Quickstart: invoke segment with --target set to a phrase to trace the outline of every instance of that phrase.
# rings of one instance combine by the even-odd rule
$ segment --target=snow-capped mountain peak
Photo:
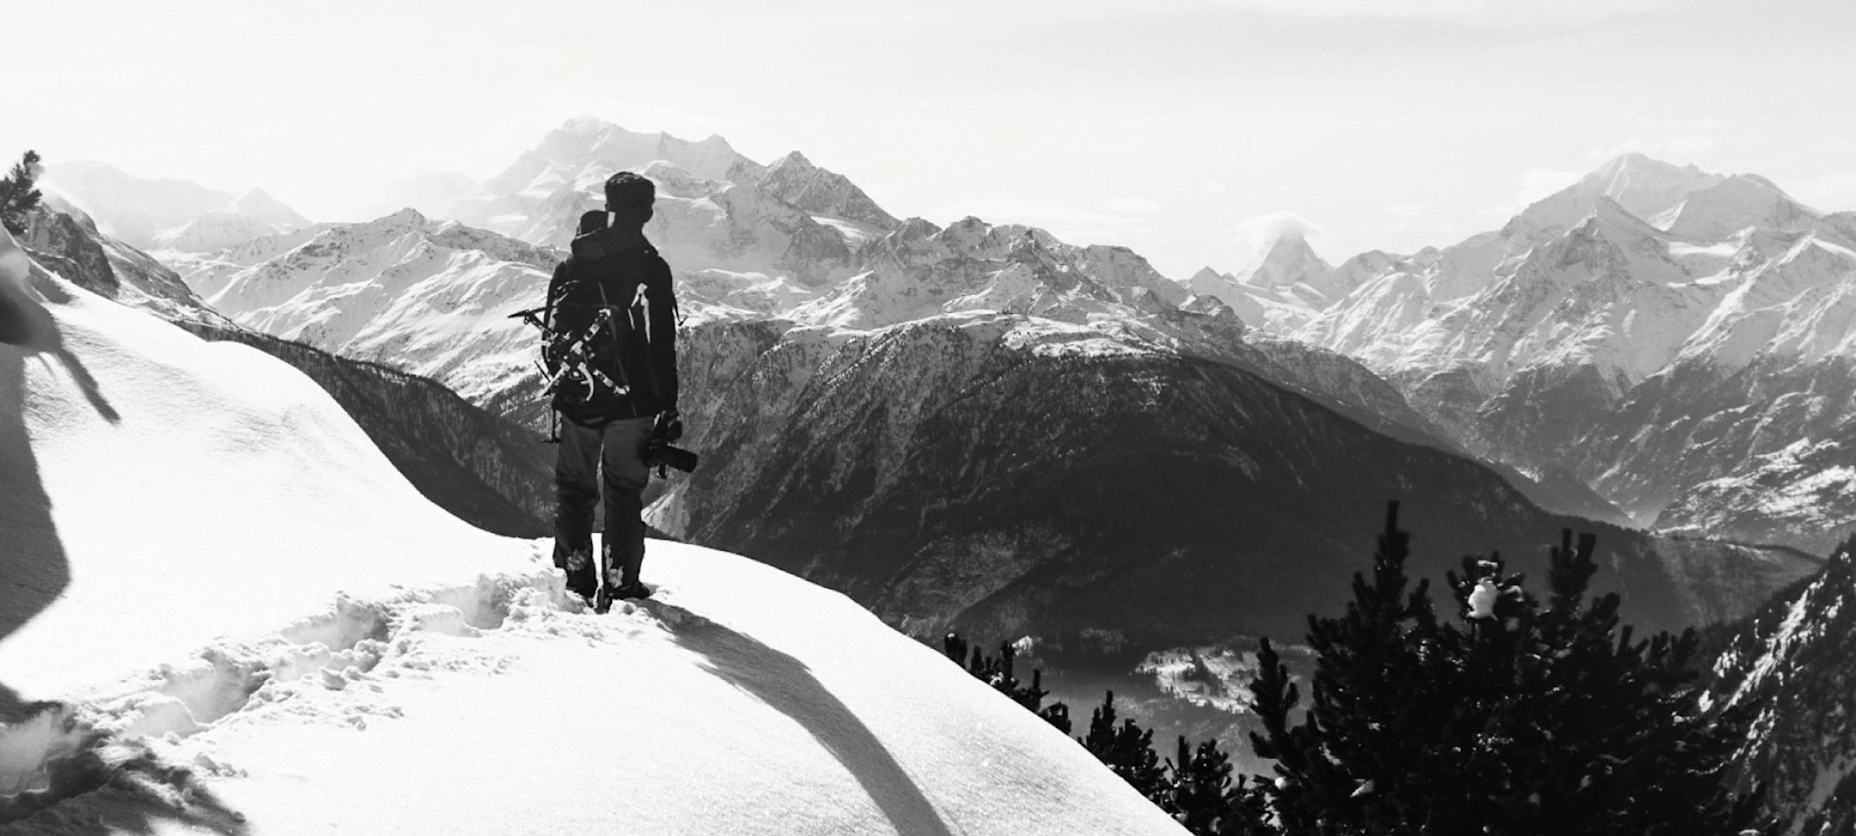
[[[485,190],[495,197],[530,192],[540,197],[563,184],[576,183],[589,169],[598,168],[602,176],[621,169],[637,169],[657,160],[668,161],[698,177],[713,180],[727,179],[746,162],[755,173],[760,167],[738,153],[722,138],[716,135],[695,143],[664,133],[638,133],[595,118],[572,119],[548,134],[536,148],[523,154],[512,166],[485,183]]]
[[[1640,218],[1649,219],[1678,205],[1689,195],[1715,185],[1725,179],[1722,175],[1707,173],[1693,166],[1676,166],[1633,151],[1616,157],[1570,186],[1530,205],[1517,218],[1524,226],[1547,232],[1569,228],[1589,214],[1600,199],[1609,198],[1627,212]]]
[[[756,186],[769,194],[815,216],[827,217],[866,226],[878,231],[887,231],[895,228],[899,222],[846,177],[816,165],[795,149],[758,174]]]
[[[1596,181],[1602,195],[1615,201],[1627,211],[1640,216],[1656,211],[1658,207],[1665,207],[1680,195],[1686,194],[1720,181],[1723,176],[1705,172],[1692,164],[1680,166],[1652,158],[1640,152],[1628,152],[1615,157],[1586,178]]]
[[[1286,292],[1301,282],[1325,291],[1321,286],[1333,268],[1314,251],[1300,230],[1290,229],[1282,232],[1267,244],[1257,259],[1238,276],[1239,282],[1271,291]]]
[[[793,150],[773,163],[769,168],[795,167],[805,170],[809,170],[817,168],[799,150]]]

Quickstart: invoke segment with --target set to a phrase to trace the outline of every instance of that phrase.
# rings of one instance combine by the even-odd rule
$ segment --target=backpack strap
[[[632,311],[642,307],[645,326],[643,330],[645,334],[644,353],[646,375],[654,397],[662,398],[666,395],[657,372],[653,349],[653,335],[651,331],[649,301],[646,282],[640,281],[637,285],[632,305],[628,307],[627,314],[629,320]]]

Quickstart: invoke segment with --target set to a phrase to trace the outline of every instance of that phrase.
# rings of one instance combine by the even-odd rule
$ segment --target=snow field
[[[0,747],[0,787],[30,790],[52,785],[74,752],[88,753],[119,777],[8,832],[57,833],[76,823],[101,823],[105,831],[145,826],[155,833],[229,832],[212,822],[231,818],[250,833],[557,832],[586,827],[636,833],[1175,833],[1171,822],[1080,748],[926,647],[889,630],[849,600],[740,557],[653,540],[646,574],[660,581],[656,598],[595,615],[568,599],[551,569],[372,602],[340,597],[324,612],[272,635],[217,641],[185,662],[159,666],[13,731]]]

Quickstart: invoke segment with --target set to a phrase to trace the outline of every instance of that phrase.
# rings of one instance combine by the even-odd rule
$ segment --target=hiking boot
[[[628,584],[621,584],[617,586],[608,587],[608,596],[613,599],[635,600],[648,598],[653,594],[654,590],[640,582],[633,582]]]

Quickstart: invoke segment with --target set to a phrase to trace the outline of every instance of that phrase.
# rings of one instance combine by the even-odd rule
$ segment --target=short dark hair
[[[650,210],[655,199],[655,188],[653,182],[644,176],[628,171],[619,171],[605,181],[604,188],[607,206],[609,210],[620,212],[627,211]]]

